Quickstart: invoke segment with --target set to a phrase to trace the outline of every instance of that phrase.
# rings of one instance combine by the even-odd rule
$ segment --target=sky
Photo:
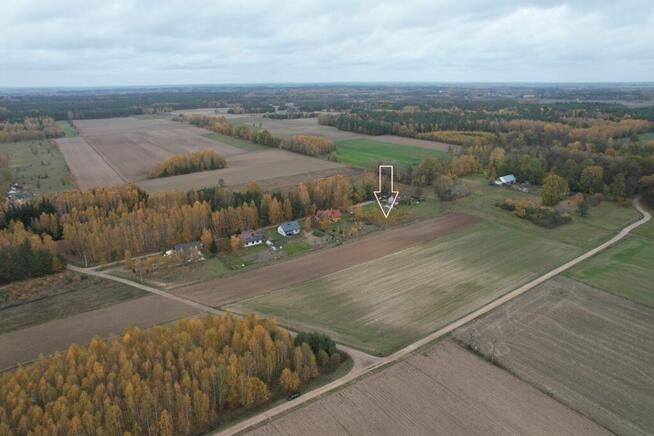
[[[137,0],[130,1],[62,0],[11,0],[0,5],[0,87],[169,85],[178,84],[366,82],[625,82],[654,81],[654,0],[571,0],[567,1],[445,0],[358,1],[354,0],[197,1]]]

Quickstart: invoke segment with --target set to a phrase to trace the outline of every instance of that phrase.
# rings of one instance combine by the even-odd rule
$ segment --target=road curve
[[[355,364],[351,371],[345,376],[328,384],[306,393],[297,399],[290,402],[286,402],[220,431],[210,434],[220,436],[233,435],[271,419],[278,415],[298,407],[307,402],[322,395],[347,384],[364,375],[378,368],[395,362],[405,357],[431,342],[444,336],[465,324],[483,315],[582,262],[623,239],[634,229],[648,222],[651,218],[651,214],[640,205],[639,199],[633,199],[633,205],[642,215],[641,219],[625,227],[614,237],[600,245],[510,292],[448,325],[388,356],[381,358],[370,356],[357,350],[345,349],[346,347],[338,346],[343,350],[352,353]]]

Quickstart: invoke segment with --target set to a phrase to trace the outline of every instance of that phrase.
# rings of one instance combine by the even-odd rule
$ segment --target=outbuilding
[[[511,185],[515,184],[517,180],[513,174],[509,174],[509,175],[502,176],[497,179],[496,179],[494,183],[499,186],[502,186]]]

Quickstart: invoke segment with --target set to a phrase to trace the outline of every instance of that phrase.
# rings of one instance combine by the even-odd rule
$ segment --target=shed
[[[509,175],[502,176],[497,179],[496,179],[494,183],[499,186],[510,185],[511,185],[515,184],[517,180],[513,174],[509,174]]]

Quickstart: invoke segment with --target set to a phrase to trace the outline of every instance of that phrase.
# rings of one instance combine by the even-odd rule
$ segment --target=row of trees
[[[145,330],[127,328],[123,335],[105,340],[95,337],[86,348],[71,344],[67,351],[0,375],[0,435],[41,434],[133,435],[148,434],[166,436],[196,434],[206,431],[226,417],[269,401],[277,396],[296,391],[324,372],[330,371],[340,364],[340,355],[334,349],[330,355],[322,348],[317,355],[307,343],[294,343],[287,331],[278,327],[274,320],[251,317],[240,319],[228,315],[180,320],[170,327],[157,327]]]
[[[64,136],[64,132],[56,122],[50,117],[27,117],[21,122],[0,122],[0,143],[7,142],[12,142],[53,138]]]
[[[213,150],[200,150],[183,154],[175,155],[163,161],[156,164],[149,174],[149,178],[165,177],[202,171],[221,169],[226,167],[226,161],[220,154]]]
[[[262,145],[270,147],[279,147],[294,152],[314,156],[325,154],[335,151],[336,147],[334,143],[329,139],[323,137],[310,135],[296,135],[286,139],[282,139],[274,136],[264,129],[243,126],[235,127],[230,124],[225,117],[212,115],[183,115],[175,118],[178,121],[182,121],[226,135],[232,136]]]
[[[336,150],[336,147],[333,141],[327,138],[309,135],[295,135],[288,139],[282,141],[280,147],[293,152],[305,154],[311,156],[316,156],[330,153]]]
[[[0,226],[8,236],[18,228],[38,239],[41,234],[49,241],[62,238],[62,248],[69,254],[93,263],[122,259],[126,250],[135,255],[165,250],[177,243],[197,240],[208,232],[215,239],[228,238],[247,230],[254,230],[260,227],[307,216],[313,216],[318,209],[348,209],[353,204],[372,198],[376,181],[370,176],[353,179],[343,176],[336,176],[301,184],[286,192],[263,192],[256,183],[249,184],[246,192],[234,192],[218,187],[185,193],[171,192],[148,195],[133,184],[110,188],[98,188],[84,191],[76,190],[48,194],[42,199],[5,208],[0,215]]]

